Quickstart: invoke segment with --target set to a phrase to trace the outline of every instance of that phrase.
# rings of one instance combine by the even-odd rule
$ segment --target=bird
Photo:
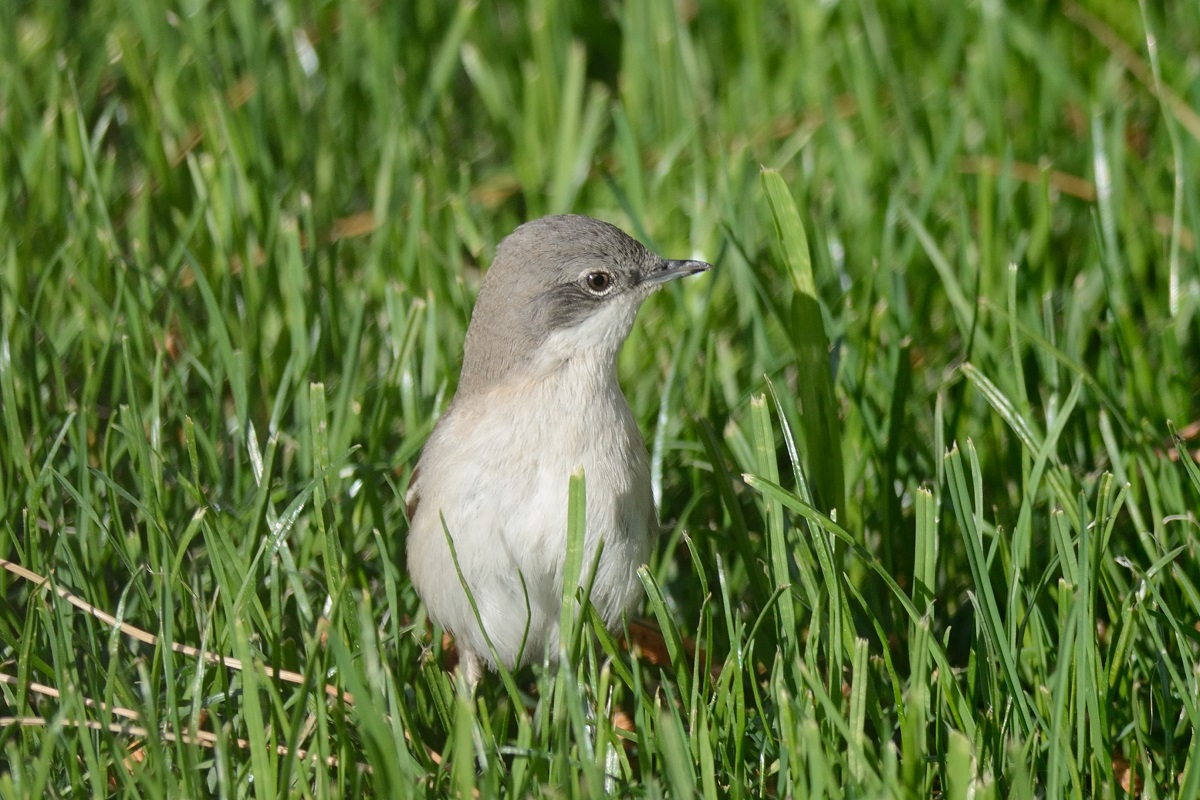
[[[664,259],[612,224],[582,215],[553,215],[523,223],[501,241],[481,285],[466,333],[461,372],[455,395],[425,443],[406,492],[408,575],[431,620],[455,638],[461,672],[473,691],[487,669],[514,669],[544,658],[557,661],[567,542],[568,485],[572,474],[583,469],[586,500],[582,585],[595,562],[590,601],[609,630],[616,632],[623,614],[639,603],[643,592],[636,570],[649,560],[658,528],[645,443],[617,377],[617,358],[644,300],[669,281],[712,269],[705,261]]]

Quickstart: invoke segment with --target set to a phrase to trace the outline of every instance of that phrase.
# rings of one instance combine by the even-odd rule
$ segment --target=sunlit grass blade
[[[766,528],[773,588],[790,587],[781,595],[778,606],[780,626],[779,637],[784,646],[794,645],[793,637],[796,633],[796,616],[791,597],[791,571],[789,554],[785,534],[782,505],[764,498]],[[779,483],[773,428],[768,407],[763,396],[759,395],[751,399],[750,407],[752,418],[754,444],[757,458],[757,468],[763,476],[775,483]]]
[[[570,648],[575,639],[574,632],[582,623],[581,610],[577,596],[580,590],[581,579],[588,577],[583,574],[584,564],[584,540],[586,529],[586,487],[584,472],[580,470],[570,476],[568,492],[565,559],[563,569],[563,591],[559,631],[560,649],[569,656],[577,655]]]
[[[683,699],[690,700],[690,667],[678,627],[672,616],[663,593],[648,568],[640,567],[638,574],[647,593],[647,600],[662,632],[665,644],[680,687],[680,694]]]
[[[845,509],[845,493],[839,419],[830,367],[829,344],[817,295],[806,233],[797,207],[784,179],[777,171],[763,170],[762,182],[775,224],[775,231],[795,292],[789,324],[800,377],[798,386],[803,412],[803,422],[808,455],[811,463],[809,472],[821,504],[835,512]]]
[[[973,445],[968,441],[965,446],[972,463],[971,475],[973,490],[968,488],[967,477],[959,447],[954,447],[947,455],[950,496],[963,538],[974,583],[983,612],[980,622],[992,647],[1000,660],[1000,671],[1007,688],[1006,697],[1014,703],[1021,726],[1019,733],[1025,737],[1033,731],[1033,720],[1016,666],[1016,659],[1005,632],[983,548],[982,532],[980,528],[982,487]]]

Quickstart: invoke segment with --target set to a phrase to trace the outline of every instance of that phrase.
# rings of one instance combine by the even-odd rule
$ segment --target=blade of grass
[[[845,514],[845,497],[840,425],[829,362],[829,342],[824,326],[820,303],[817,295],[805,229],[794,200],[781,175],[774,170],[762,170],[761,178],[775,224],[775,230],[795,292],[791,314],[790,327],[799,373],[802,377],[798,385],[803,412],[803,424],[810,462],[809,474],[814,478],[817,497],[835,519],[839,509]]]

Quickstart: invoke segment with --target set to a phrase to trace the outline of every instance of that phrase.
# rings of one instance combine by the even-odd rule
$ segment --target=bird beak
[[[657,286],[674,279],[704,272],[711,269],[712,265],[702,261],[686,260],[676,260],[662,259],[657,266],[643,276],[641,283],[653,286]]]

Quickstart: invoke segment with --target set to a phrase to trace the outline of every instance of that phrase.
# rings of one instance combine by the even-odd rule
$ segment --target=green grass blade
[[[810,474],[821,502],[835,513],[845,509],[845,494],[840,430],[833,381],[829,367],[829,344],[817,295],[805,229],[794,200],[779,172],[764,169],[761,178],[775,224],[775,230],[795,291],[790,322],[798,369],[803,378],[799,383],[805,437],[810,461]]]

